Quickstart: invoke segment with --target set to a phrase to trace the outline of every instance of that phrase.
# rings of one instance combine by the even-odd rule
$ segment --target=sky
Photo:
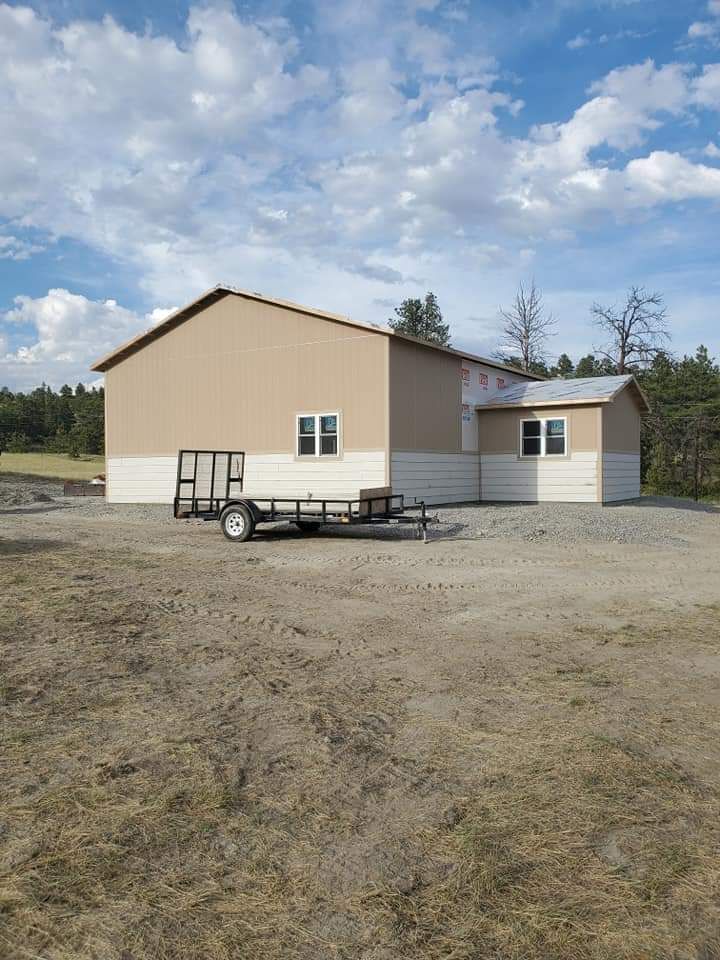
[[[603,342],[589,315],[592,303],[619,304],[631,283],[662,292],[667,304],[675,354],[692,353],[700,342],[720,354],[720,0],[271,0],[264,2],[154,0],[41,0],[34,4],[0,3],[0,383],[16,390],[96,381],[91,362],[216,284],[227,284],[384,325],[402,299],[434,291],[451,329],[453,346],[487,356],[500,341],[499,308],[509,305],[519,283],[535,280],[558,324],[548,351],[579,357]]]

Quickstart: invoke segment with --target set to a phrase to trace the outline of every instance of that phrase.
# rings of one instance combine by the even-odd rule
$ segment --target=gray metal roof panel
[[[528,404],[556,403],[566,401],[571,403],[588,402],[595,400],[608,400],[620,389],[634,379],[631,375],[613,376],[571,379],[562,379],[516,384],[504,389],[489,400],[488,406],[496,406]]]

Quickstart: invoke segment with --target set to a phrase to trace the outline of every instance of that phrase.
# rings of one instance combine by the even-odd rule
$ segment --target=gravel
[[[690,500],[662,497],[644,497],[637,501],[613,505],[561,503],[524,504],[469,504],[429,508],[429,514],[438,516],[440,523],[429,528],[429,539],[499,539],[572,543],[587,541],[674,546],[684,546],[693,530],[707,529],[707,521],[716,522],[720,533],[720,505],[696,504]],[[168,505],[108,504],[101,498],[63,497],[62,482],[31,477],[4,477],[0,474],[0,517],[6,512],[77,511],[89,518],[124,523],[179,523],[173,519]],[[372,533],[379,538],[409,537],[411,531],[403,527],[376,527]],[[322,530],[321,536],[357,536],[356,529],[335,527]],[[199,523],[203,521],[183,521],[187,523]]]
[[[690,500],[666,497],[643,497],[639,500],[611,505],[575,503],[503,504],[468,505],[436,509],[445,535],[471,538],[514,539],[571,543],[586,541],[631,543],[655,545],[685,545],[690,532],[706,524],[710,514],[716,519],[720,529],[720,506],[697,504]]]

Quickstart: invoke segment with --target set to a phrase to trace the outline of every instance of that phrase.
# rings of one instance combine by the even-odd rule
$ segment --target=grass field
[[[84,455],[77,459],[72,459],[66,454],[42,453],[13,453],[3,452],[0,456],[0,474],[13,473],[43,477],[79,480],[88,480],[105,470],[105,461],[103,456]]]

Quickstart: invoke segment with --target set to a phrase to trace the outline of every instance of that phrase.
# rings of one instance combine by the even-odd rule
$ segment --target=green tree
[[[550,376],[557,378],[572,378],[575,374],[575,367],[573,362],[567,353],[562,353],[558,358],[557,363],[550,368]]]
[[[420,339],[430,343],[446,346],[450,346],[450,331],[449,324],[444,324],[442,314],[435,296],[432,292],[428,292],[423,300],[416,298],[409,298],[403,301],[399,307],[395,308],[396,318],[390,318],[387,323],[393,331]]]

